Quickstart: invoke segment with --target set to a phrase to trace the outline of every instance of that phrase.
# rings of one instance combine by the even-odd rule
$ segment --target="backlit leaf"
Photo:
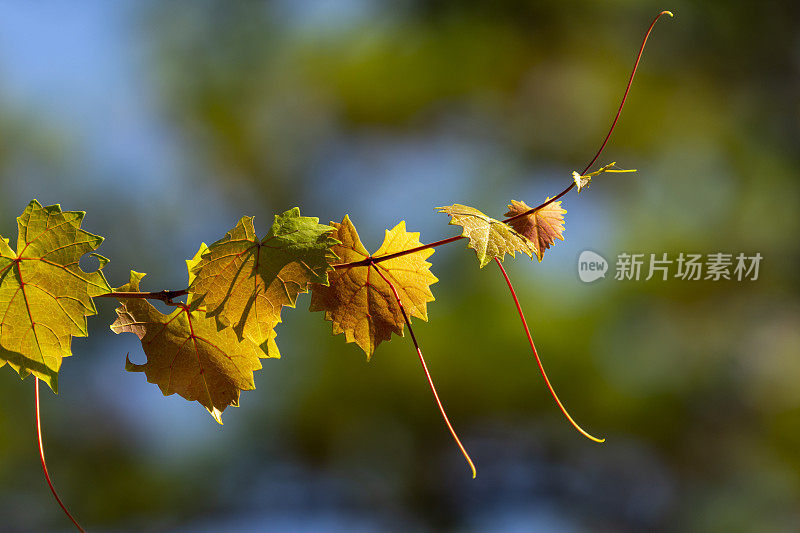
[[[187,304],[179,304],[171,314],[165,315],[144,299],[121,299],[121,306],[116,310],[118,318],[110,328],[116,333],[135,333],[141,341],[147,360],[145,364],[135,364],[126,359],[126,371],[145,373],[147,381],[158,385],[164,395],[178,394],[188,400],[200,402],[220,424],[222,413],[228,405],[239,406],[240,390],[254,390],[253,372],[261,368],[260,357],[264,357],[264,353],[257,344],[247,339],[240,339],[231,328],[219,329],[215,319],[207,316],[203,305],[193,305],[189,294]],[[131,271],[130,282],[117,291],[139,291],[139,284],[145,274]],[[203,244],[194,259],[186,262],[189,272],[197,264],[206,248]],[[268,342],[274,345],[274,334]]]
[[[17,219],[18,227],[17,252],[12,251],[8,239],[0,239],[0,367],[7,362],[24,378],[31,373],[45,382],[57,393],[57,377],[63,358],[71,355],[71,336],[88,336],[86,317],[97,313],[92,297],[112,291],[101,271],[108,260],[96,254],[91,254],[99,260],[99,268],[93,272],[84,272],[78,264],[81,258],[99,247],[103,238],[80,229],[85,212],[62,211],[59,205],[43,206],[34,199]]]
[[[317,218],[300,216],[298,207],[275,216],[274,223],[265,237],[259,240],[255,233],[252,217],[245,217],[219,241],[211,245],[193,271],[196,276],[189,289],[196,301],[206,306],[209,316],[215,316],[221,326],[232,327],[240,337],[261,344],[274,336],[274,328],[281,320],[281,306],[295,306],[298,293],[307,292],[309,283],[328,284],[328,273],[336,257],[330,248],[338,242],[331,235],[335,228],[319,224]]]
[[[555,201],[532,213],[514,219],[508,222],[516,231],[523,235],[533,243],[537,257],[541,262],[544,252],[558,239],[563,241],[564,221],[563,215],[568,212],[561,207],[561,201]],[[505,215],[507,217],[513,217],[532,209],[525,202],[512,200]]]
[[[404,319],[390,286],[368,264],[336,270],[329,274],[329,286],[313,284],[310,311],[325,311],[325,319],[332,322],[333,334],[345,333],[346,342],[355,342],[370,358],[379,344],[390,339],[392,333],[403,336]],[[435,300],[429,286],[439,280],[430,272],[430,263],[425,260],[433,253],[433,248],[382,261],[375,264],[396,288],[403,305],[410,316],[427,320],[427,302]],[[362,261],[370,257],[349,217],[345,216],[342,223],[330,223],[336,230],[335,237],[341,242],[332,248],[342,263]],[[420,246],[419,233],[405,231],[405,221],[401,222],[391,230],[387,230],[383,243],[372,257],[379,257]]]
[[[462,236],[469,239],[468,247],[475,250],[481,269],[496,257],[502,261],[506,253],[514,256],[516,252],[521,252],[532,258],[536,251],[534,244],[510,226],[498,220],[491,218],[475,208],[459,204],[455,204],[450,206],[438,207],[437,211],[448,214],[451,218],[450,224],[463,226]]]

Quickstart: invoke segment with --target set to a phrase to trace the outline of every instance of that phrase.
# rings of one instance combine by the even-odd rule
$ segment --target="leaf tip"
[[[99,271],[103,269],[110,261],[111,260],[97,253],[91,253],[90,255],[91,257],[95,257],[99,262],[99,267],[98,265],[97,271]]]
[[[58,373],[51,373],[53,374],[48,374],[40,379],[46,383],[50,387],[54,394],[58,394]]]
[[[35,198],[31,200],[28,205],[27,208],[42,208],[42,204],[36,199]]]

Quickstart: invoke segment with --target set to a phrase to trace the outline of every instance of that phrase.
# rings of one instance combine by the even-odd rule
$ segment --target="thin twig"
[[[43,471],[48,485],[58,504],[66,515],[80,532],[85,533],[85,531],[67,509],[57,493],[51,480],[47,467],[45,459],[41,427],[40,408],[39,385],[39,379],[34,376],[35,400],[35,410],[36,426],[39,450],[40,458]]]

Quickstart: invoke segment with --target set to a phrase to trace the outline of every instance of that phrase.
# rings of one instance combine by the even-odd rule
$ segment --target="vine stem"
[[[342,269],[360,266],[368,266],[379,262],[414,253],[427,249],[436,247],[451,243],[464,238],[463,236],[454,236],[406,250],[402,250],[394,253],[376,257],[372,257],[359,261],[348,263],[332,265],[334,269]]]
[[[515,304],[534,356],[541,374],[551,394],[561,411],[575,429],[587,438],[595,442],[603,443],[605,438],[600,439],[593,436],[581,428],[570,415],[558,397],[544,369],[543,365],[536,349],[526,320],[520,304],[512,284],[508,275],[501,262],[496,257],[495,260],[507,284]]]
[[[620,104],[608,132],[596,153],[580,174],[584,175],[587,171],[597,160],[604,150],[618,122],[640,62],[647,41],[657,21],[664,15],[674,16],[670,11],[662,11],[652,21],[645,34],[637,55]],[[373,263],[377,263],[430,248],[437,247],[466,238],[463,235],[437,241],[414,248],[390,254],[356,262],[333,265],[336,270],[356,266],[362,266]],[[547,200],[539,205],[502,221],[506,223],[531,214],[558,200],[572,190],[575,185],[574,179],[567,187],[555,196]]]
[[[35,417],[40,459],[45,478],[50,489],[58,504],[66,515],[80,532],[85,533],[85,531],[67,509],[58,494],[51,480],[46,463],[44,452],[43,441],[41,427],[40,406],[39,383],[39,379],[34,376],[35,402]]]
[[[629,93],[647,41],[657,21],[665,14],[673,18],[673,13],[665,10],[659,13],[651,23],[646,32],[638,52],[620,104],[608,132],[596,153],[580,174],[584,175],[599,157],[605,148],[617,124]],[[385,255],[352,262],[331,265],[335,269],[343,269],[360,266],[366,266],[424,250],[448,244],[466,238],[462,236],[454,236],[409,249]],[[102,295],[106,297],[158,299],[172,305],[172,298],[188,294],[188,289],[183,290],[152,292],[114,292]],[[567,187],[555,196],[533,208],[503,220],[506,223],[533,213],[560,199],[575,187],[574,179]]]
[[[97,296],[100,297],[108,297],[122,299],[151,299],[160,300],[169,305],[178,305],[173,300],[174,298],[186,295],[188,294],[188,287],[187,289],[175,290],[167,290],[152,292],[117,291],[114,291]]]
[[[394,285],[380,270],[374,262],[368,262],[369,267],[373,268],[390,287],[397,302],[407,326],[419,359],[431,390],[443,419],[462,454],[468,463],[472,473],[472,479],[476,478],[476,468],[470,456],[463,445],[450,422],[436,389],[415,335],[408,316],[405,310],[399,295]]]
[[[607,144],[609,139],[617,124],[628,95],[648,38],[657,21],[665,14],[673,17],[672,12],[666,10],[661,12],[654,18],[645,34],[632,69],[626,88],[616,114],[608,132],[595,155],[580,174],[584,175],[600,156]],[[565,195],[575,186],[574,180],[563,191],[539,205],[535,207],[506,219],[502,221],[507,223],[511,221],[533,213],[556,201]]]

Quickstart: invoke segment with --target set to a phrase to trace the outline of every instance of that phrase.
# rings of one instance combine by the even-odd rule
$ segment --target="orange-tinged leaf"
[[[240,337],[262,345],[274,335],[274,328],[281,320],[280,312],[283,306],[295,306],[298,293],[307,292],[310,282],[327,284],[331,263],[337,259],[330,248],[338,242],[330,236],[334,228],[319,224],[317,218],[300,216],[298,207],[276,216],[272,227],[263,239],[258,239],[255,233],[252,217],[245,217],[219,241],[211,245],[192,272],[196,277],[189,288],[196,301],[206,306],[209,316],[214,316],[221,326],[232,327]]]
[[[449,206],[437,207],[438,211],[451,216],[450,224],[463,226],[462,236],[469,239],[468,247],[475,250],[481,269],[495,258],[502,261],[506,253],[515,256],[515,252],[522,252],[532,258],[536,250],[533,244],[513,228],[501,221],[492,218],[475,208],[459,204]]]
[[[329,286],[313,284],[310,311],[325,311],[325,319],[332,322],[333,334],[345,333],[346,342],[355,342],[370,358],[379,344],[390,339],[392,332],[402,337],[404,324],[403,314],[388,283],[367,265],[338,269],[329,274]],[[435,300],[429,286],[439,280],[430,272],[431,264],[425,260],[433,253],[433,249],[428,249],[379,262],[374,265],[394,284],[408,314],[427,321],[427,303]],[[337,229],[333,236],[342,243],[333,246],[333,250],[343,263],[362,261],[370,257],[349,217],[345,216],[342,223],[330,222]],[[386,231],[383,244],[372,257],[378,257],[420,246],[419,233],[406,231],[405,222],[401,222],[391,230]]]
[[[216,319],[207,316],[203,305],[191,306],[191,294],[186,305],[180,303],[170,315],[165,315],[144,299],[121,299],[121,306],[116,310],[118,318],[110,328],[116,333],[135,333],[141,341],[147,360],[145,364],[134,364],[128,358],[125,370],[145,373],[147,381],[158,385],[164,395],[178,394],[188,400],[200,402],[220,424],[222,412],[230,405],[238,407],[241,390],[254,390],[253,372],[261,368],[260,358],[265,356],[259,345],[247,339],[240,339],[231,328],[218,329]],[[139,291],[139,284],[145,274],[131,271],[130,282],[117,291]],[[204,244],[193,260],[186,262],[189,269],[196,265],[205,249]],[[274,344],[274,333],[267,342]],[[277,354],[276,346],[272,353]]]
[[[561,207],[561,201],[555,201],[534,212],[517,218],[508,222],[516,231],[523,235],[533,243],[538,260],[541,262],[544,252],[558,239],[563,241],[564,221],[563,215],[568,212]],[[513,217],[532,209],[525,202],[513,200],[508,206],[509,210],[505,213],[505,217]]]
[[[71,355],[71,336],[88,336],[86,317],[97,313],[92,298],[112,291],[100,270],[109,261],[98,254],[90,254],[99,260],[101,266],[94,272],[84,272],[78,264],[81,258],[99,247],[103,238],[80,229],[85,212],[62,211],[59,205],[43,206],[34,199],[18,219],[18,240],[16,253],[12,250],[7,239],[0,238],[0,367],[7,363],[24,378],[31,373],[48,384],[57,393],[57,377],[63,358]]]

